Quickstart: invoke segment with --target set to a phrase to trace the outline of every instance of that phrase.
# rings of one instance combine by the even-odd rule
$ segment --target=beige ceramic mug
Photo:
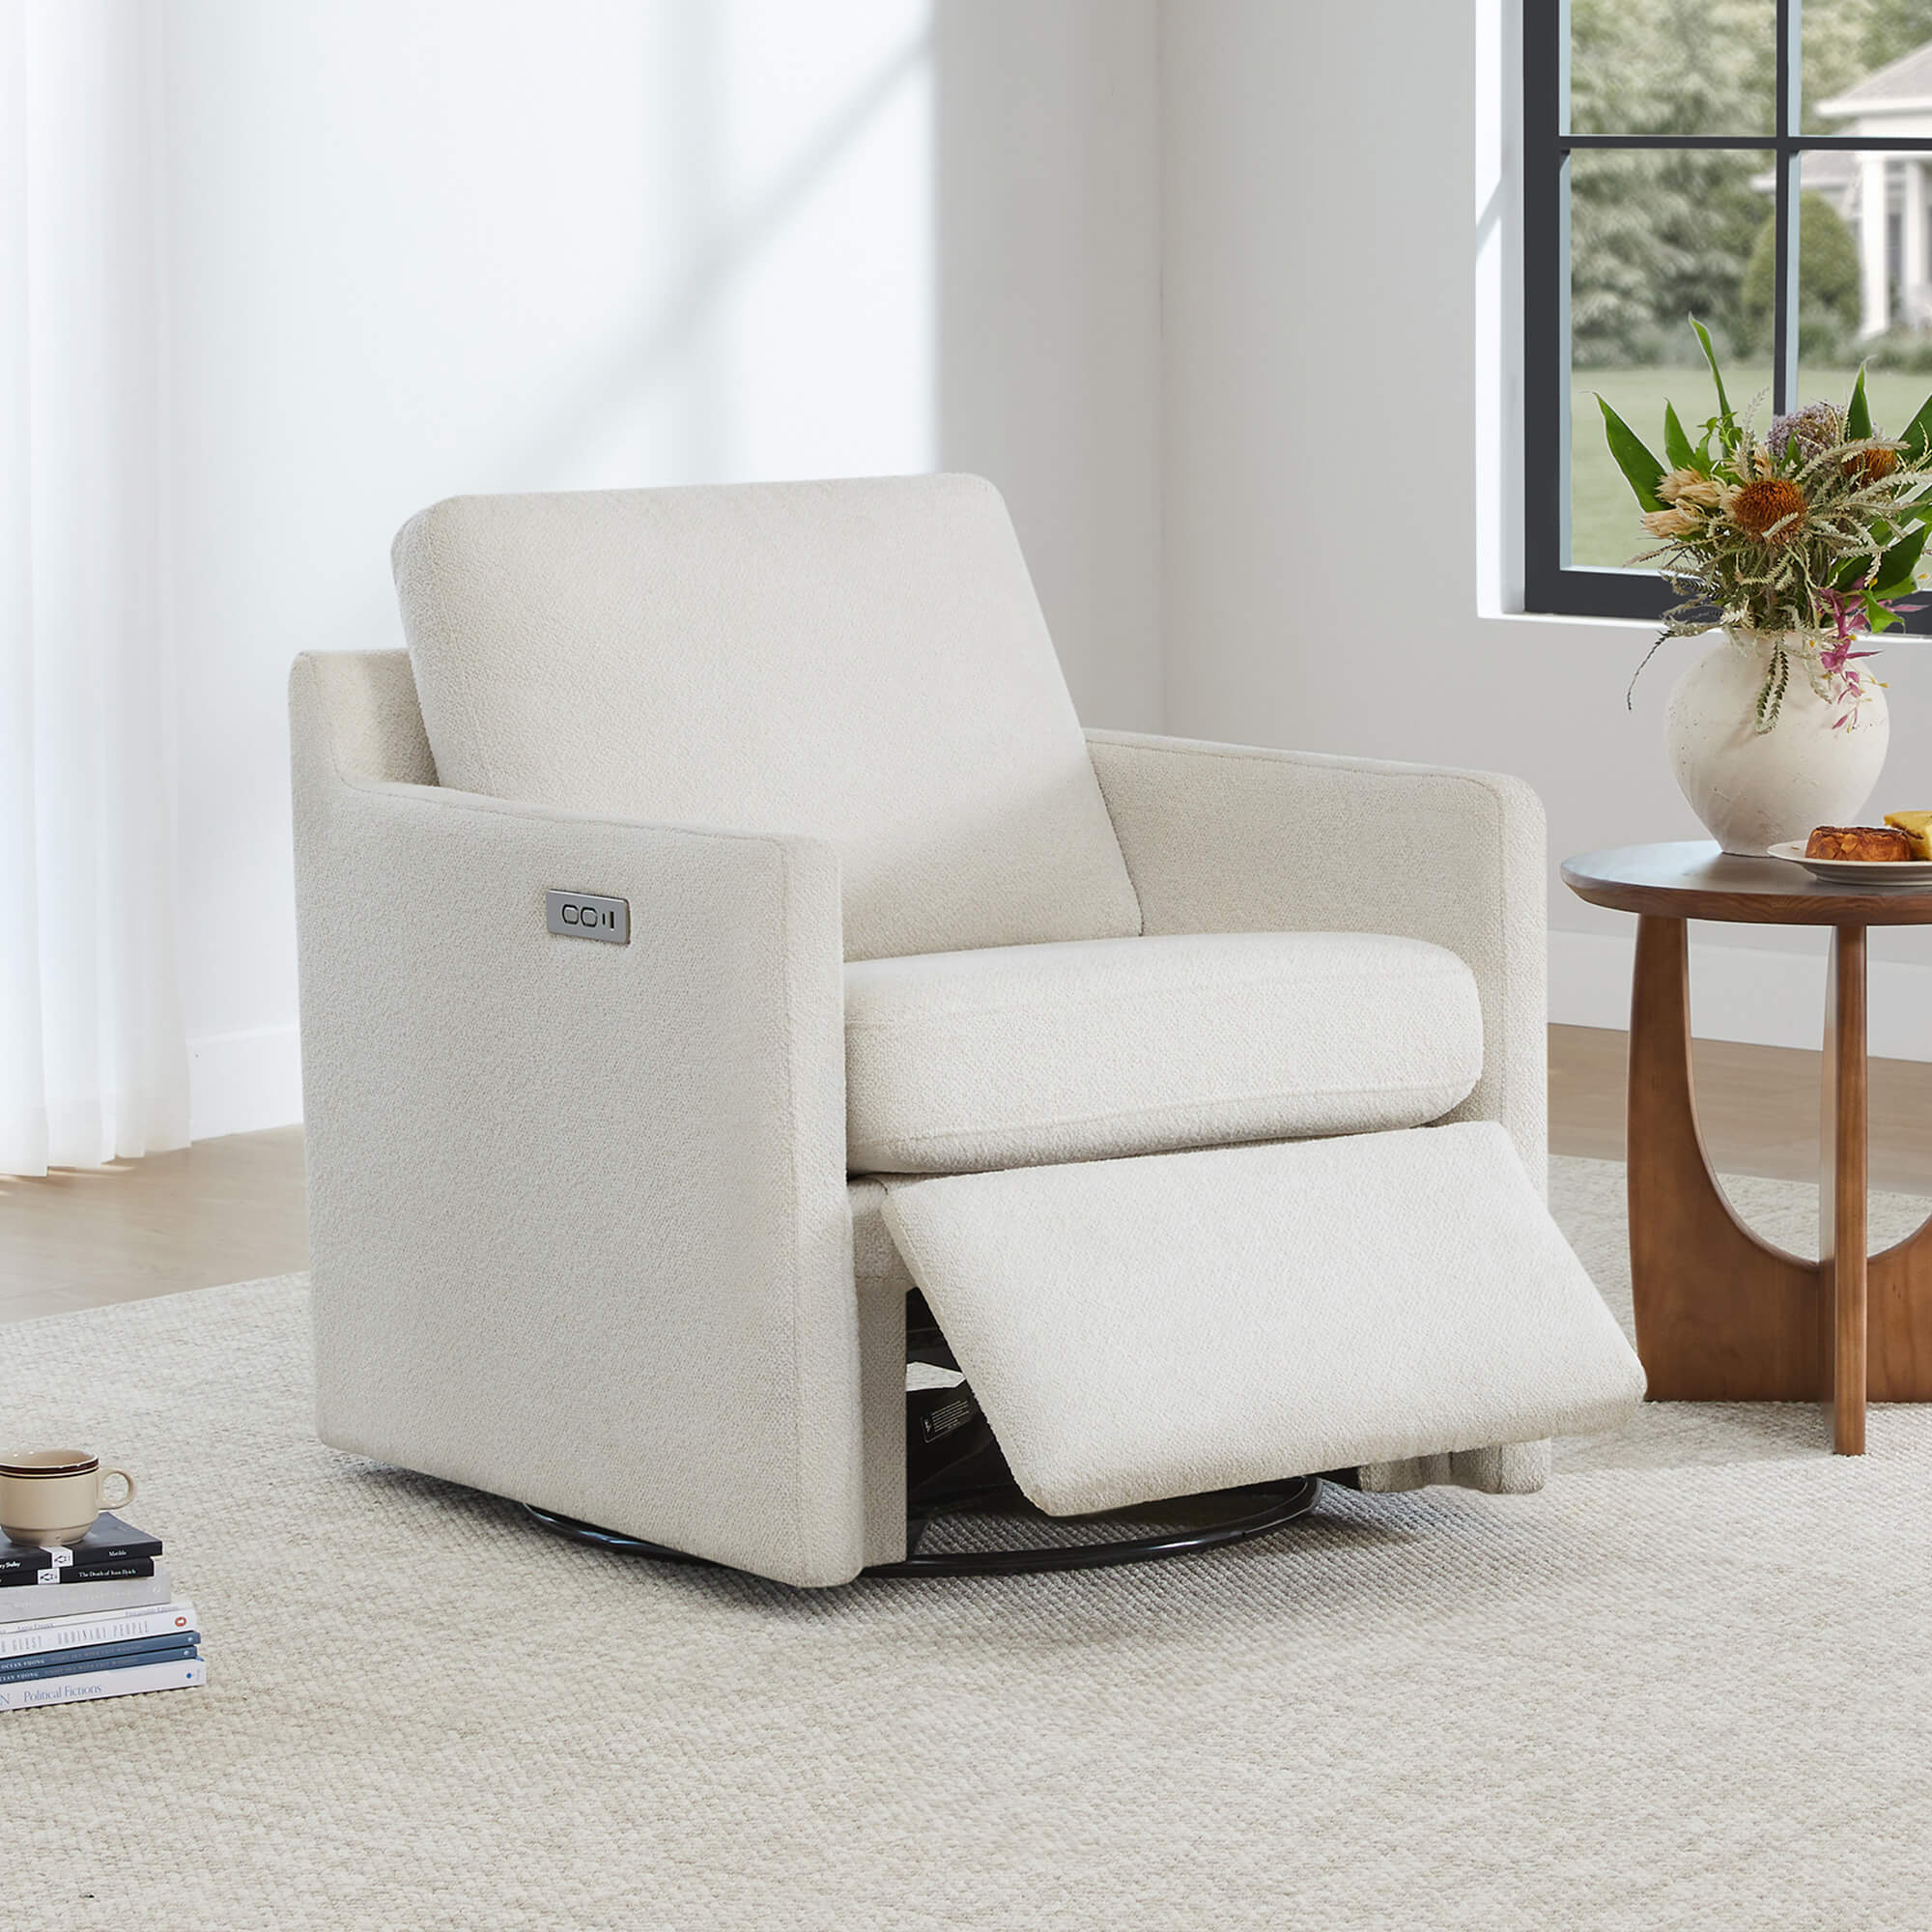
[[[103,1507],[124,1508],[136,1492],[133,1478],[125,1471],[100,1468],[99,1458],[79,1450],[58,1449],[0,1455],[0,1532],[14,1543],[38,1546],[72,1546],[86,1536]],[[118,1477],[126,1492],[110,1505],[103,1492],[109,1480]]]

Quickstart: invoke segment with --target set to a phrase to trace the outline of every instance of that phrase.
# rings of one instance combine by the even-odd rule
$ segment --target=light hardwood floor
[[[63,1170],[33,1179],[0,1177],[0,1322],[291,1271],[307,1265],[302,1129],[293,1126],[194,1143],[189,1149],[92,1170]]]
[[[43,1179],[0,1179],[0,1322],[298,1269],[307,1262],[300,1128],[289,1127],[198,1143],[190,1149],[97,1171],[62,1172]],[[1820,1054],[1700,1040],[1694,1061],[1706,1141],[1722,1171],[1810,1180],[1816,1174]],[[1620,1160],[1623,1150],[1625,1036],[1619,1032],[1556,1026],[1550,1033],[1551,1148],[1556,1153]],[[1872,1180],[1881,1189],[1932,1195],[1932,1064],[1875,1060],[1871,1065]]]
[[[1811,1182],[1818,1175],[1822,1053],[1697,1039],[1693,1044],[1693,1067],[1700,1122],[1713,1163],[1719,1171]],[[1627,1036],[1620,1031],[1550,1027],[1550,1142],[1555,1153],[1608,1159],[1623,1158]],[[1873,1059],[1869,1064],[1870,1178],[1877,1190],[1932,1195],[1932,1063]]]

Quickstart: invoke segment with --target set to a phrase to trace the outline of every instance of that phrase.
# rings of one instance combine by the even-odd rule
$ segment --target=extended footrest
[[[1616,1427],[1643,1397],[1643,1369],[1548,1212],[1500,1126],[1475,1123],[1304,1143],[1285,1143],[887,1183],[886,1222],[977,1393],[1024,1494],[1049,1514],[1074,1516],[1338,1468]]]

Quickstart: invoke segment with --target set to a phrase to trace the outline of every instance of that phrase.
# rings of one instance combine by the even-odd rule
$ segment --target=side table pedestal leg
[[[1631,1022],[1627,1139],[1631,1262],[1637,1343],[1653,1400],[1816,1402],[1825,1383],[1819,1267],[1760,1239],[1739,1220],[1709,1167],[1696,1118],[1691,1071],[1686,921],[1644,914],[1638,921]]]
[[[1868,1119],[1866,1036],[1866,930],[1861,926],[1835,927],[1832,945],[1821,1116],[1820,1219],[1821,1343],[1825,1372],[1822,1393],[1832,1408],[1834,1452],[1846,1455],[1864,1454],[1867,1388],[1867,1219]]]

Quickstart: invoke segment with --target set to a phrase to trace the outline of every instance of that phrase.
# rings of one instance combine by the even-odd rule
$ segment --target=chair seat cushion
[[[854,1173],[958,1173],[1121,1156],[1244,1142],[1406,1128],[1438,1120],[1470,1094],[1483,1068],[1483,1024],[1472,972],[1455,953],[1422,941],[1376,934],[1248,932],[1051,943],[868,960],[846,966],[848,1165]]]

